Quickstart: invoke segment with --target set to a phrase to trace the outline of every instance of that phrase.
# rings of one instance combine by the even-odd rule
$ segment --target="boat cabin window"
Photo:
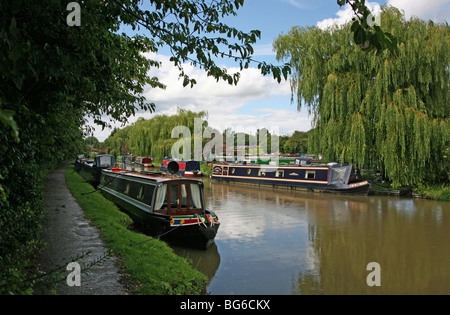
[[[124,179],[116,178],[112,180],[112,189],[120,193],[124,193],[124,192],[126,188],[126,181]]]
[[[258,176],[266,176],[266,172],[261,170],[258,171]]]
[[[102,186],[111,187],[115,178],[114,176],[106,175],[105,175],[101,177],[101,184]]]
[[[137,199],[139,191],[139,188],[140,184],[136,182],[130,181],[126,183],[124,194],[134,199]]]
[[[95,159],[95,164],[100,167],[109,166],[113,164],[112,159],[110,156],[100,156]]]
[[[247,172],[248,175],[252,174],[251,173],[251,169],[248,169]]]
[[[284,177],[284,170],[277,170],[275,174],[276,177]]]
[[[202,191],[201,186],[196,183],[188,183],[178,182],[176,183],[162,184],[158,189],[155,203],[154,210],[158,212],[179,212],[186,213],[187,211],[198,210],[203,210]]]
[[[156,186],[150,185],[145,185],[144,188],[144,193],[143,202],[146,204],[151,205],[152,203],[155,187]]]
[[[315,179],[315,170],[313,171],[306,171],[305,174],[305,179]]]
[[[145,186],[142,184],[140,184],[138,190],[137,199],[139,200],[143,200],[144,196],[144,190]]]

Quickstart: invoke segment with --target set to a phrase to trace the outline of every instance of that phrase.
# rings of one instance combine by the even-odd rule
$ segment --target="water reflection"
[[[212,243],[206,250],[190,248],[183,247],[177,246],[173,246],[174,252],[178,255],[190,260],[192,266],[206,275],[209,279],[213,279],[218,268],[220,264],[220,256],[217,247],[215,243]]]
[[[301,271],[293,288],[293,294],[446,294],[450,293],[450,252],[448,243],[450,234],[445,225],[449,223],[449,211],[443,212],[442,207],[445,203],[423,200],[403,199],[388,197],[371,197],[367,199],[368,212],[349,210],[349,217],[337,228],[333,221],[322,217],[309,227],[312,249],[318,258],[318,269],[313,271]],[[366,269],[367,264],[372,261],[381,264],[381,287],[369,287],[366,282],[366,278],[369,273]]]
[[[388,196],[348,196],[315,193],[259,186],[213,182],[203,177],[207,206],[218,214],[221,224],[215,243],[208,251],[179,248],[175,249],[177,253],[192,260],[193,265],[209,277],[210,283],[207,289],[212,294],[450,294],[450,203]],[[369,262],[378,262],[381,267],[381,287],[368,287],[366,280],[369,272],[366,268]]]
[[[263,187],[205,181],[208,207],[216,211],[222,222],[216,241],[220,256],[220,264],[208,288],[211,294],[450,294],[450,231],[447,227],[450,222],[450,208],[446,202],[386,196],[348,196],[312,193]],[[366,280],[370,271],[366,270],[368,262],[378,262],[381,267],[381,287],[368,287]]]

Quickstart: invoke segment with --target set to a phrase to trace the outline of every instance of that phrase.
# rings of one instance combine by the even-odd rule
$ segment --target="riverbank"
[[[100,229],[102,238],[106,246],[117,259],[121,269],[121,274],[125,279],[130,294],[155,294],[159,295],[176,294],[205,294],[207,280],[206,276],[192,268],[187,260],[176,255],[166,243],[158,240],[153,240],[146,242],[151,237],[131,230],[132,222],[129,216],[119,210],[114,204],[107,200],[98,192],[94,192],[94,188],[86,182],[79,174],[74,172],[71,164],[65,171],[67,186],[84,212],[90,223]],[[139,245],[131,246],[131,242],[135,244],[145,242]]]
[[[450,185],[447,185],[444,184],[440,185],[433,185],[421,186],[413,190],[413,196],[416,197],[436,200],[441,201],[450,201]]]
[[[450,186],[447,184],[424,184],[414,187],[409,187],[404,186],[393,188],[391,182],[387,181],[382,181],[379,176],[375,175],[374,172],[367,171],[362,173],[363,179],[372,181],[373,185],[372,190],[372,194],[377,195],[388,195],[407,196],[416,198],[431,199],[439,201],[450,201]]]

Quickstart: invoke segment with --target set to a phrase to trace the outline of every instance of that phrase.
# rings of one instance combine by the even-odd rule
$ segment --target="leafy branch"
[[[134,27],[138,24],[150,32],[151,36],[159,40],[158,45],[166,45],[170,48],[172,55],[170,59],[180,71],[180,77],[184,77],[183,86],[196,84],[195,80],[189,78],[183,70],[182,63],[189,62],[206,70],[207,74],[218,80],[222,79],[230,84],[237,84],[240,73],[228,74],[226,69],[218,67],[213,58],[230,58],[239,64],[240,70],[248,68],[251,63],[257,63],[262,74],[266,75],[272,73],[274,78],[280,82],[282,76],[286,79],[291,70],[287,64],[281,67],[268,64],[253,59],[252,55],[254,51],[252,45],[260,38],[261,34],[259,30],[253,30],[247,33],[219,22],[221,18],[227,15],[236,15],[236,10],[243,5],[244,0],[226,1],[212,1],[208,4],[205,0],[187,1],[161,1],[155,0],[151,1],[153,11],[145,10],[132,1],[126,3],[114,0],[115,4],[119,6],[127,18],[122,20]],[[232,44],[228,39],[236,39]]]
[[[376,49],[379,53],[380,52],[386,49],[394,53],[397,49],[397,39],[391,34],[382,30],[380,26],[376,24],[372,13],[366,5],[364,0],[337,0],[338,5],[342,6],[346,4],[349,4],[355,15],[351,28],[354,35],[354,41],[361,49],[366,50]]]

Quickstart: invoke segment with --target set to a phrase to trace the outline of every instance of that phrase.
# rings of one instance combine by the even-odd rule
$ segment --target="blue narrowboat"
[[[266,185],[281,186],[293,188],[301,188],[312,191],[332,192],[337,193],[348,194],[367,195],[371,189],[371,182],[361,180],[360,176],[354,168],[352,164],[346,165],[341,165],[334,163],[314,165],[309,163],[309,161],[300,160],[294,165],[267,165],[225,164],[213,164],[211,178],[216,180]]]

